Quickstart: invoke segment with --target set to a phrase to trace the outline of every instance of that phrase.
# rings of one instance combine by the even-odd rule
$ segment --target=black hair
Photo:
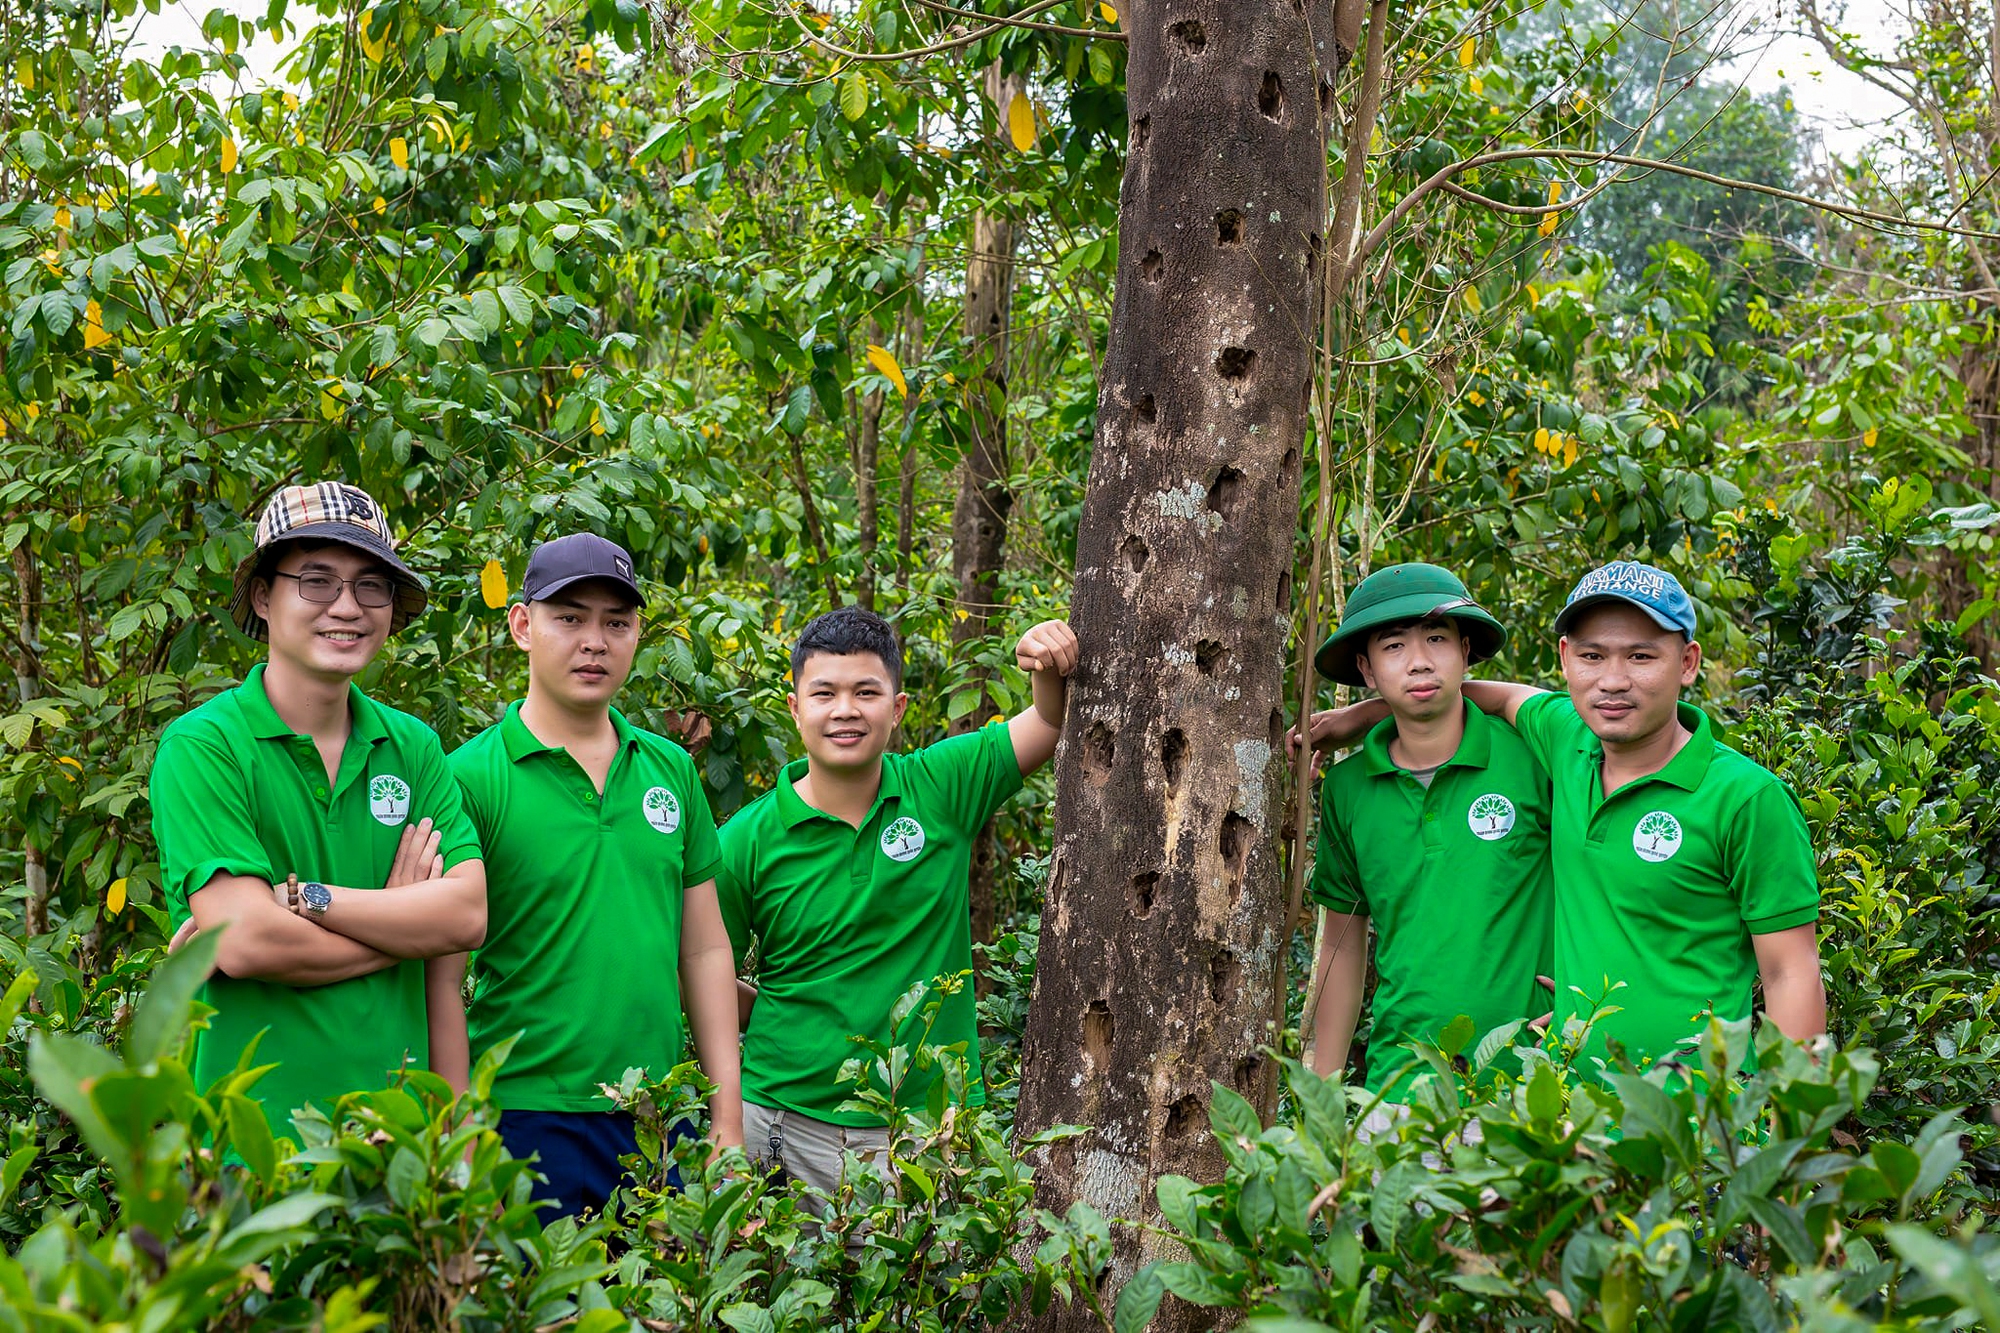
[[[792,678],[797,682],[807,659],[816,653],[843,656],[863,653],[877,655],[891,676],[891,688],[900,691],[903,672],[901,648],[895,631],[882,617],[857,605],[846,605],[818,616],[803,628],[791,653]]]

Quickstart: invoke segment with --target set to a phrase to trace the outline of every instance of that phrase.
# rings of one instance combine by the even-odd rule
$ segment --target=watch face
[[[300,897],[306,908],[315,913],[322,913],[331,906],[331,893],[323,883],[310,882],[300,885]]]

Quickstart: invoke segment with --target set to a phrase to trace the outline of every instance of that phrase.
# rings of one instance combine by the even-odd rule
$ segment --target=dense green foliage
[[[1083,1299],[1124,1330],[1164,1291],[1296,1327],[2000,1326],[1998,1101],[2000,690],[1992,681],[1990,384],[1994,321],[1966,238],[1832,229],[1708,184],[1650,174],[1563,213],[1605,170],[1526,155],[1467,172],[1464,195],[1432,194],[1386,235],[1334,330],[1301,518],[1299,627],[1374,564],[1438,559],[1521,631],[1496,671],[1553,680],[1547,623],[1581,569],[1615,555],[1662,562],[1695,594],[1710,662],[1697,697],[1804,798],[1823,858],[1823,952],[1839,1053],[1817,1063],[1766,1038],[1757,1074],[1735,1098],[1580,1084],[1557,1045],[1516,1084],[1441,1083],[1402,1141],[1356,1142],[1359,1094],[1295,1071],[1275,1126],[1218,1096],[1227,1178],[1162,1191],[1187,1255],[1117,1293],[1098,1284],[1115,1218],[1038,1216],[1007,1124],[1034,951],[1046,785],[1002,821],[1013,855],[985,1014],[992,1106],[907,1121],[894,1180],[842,1197],[815,1231],[802,1195],[681,1158],[706,1188],[666,1193],[656,1144],[621,1217],[542,1232],[478,1094],[456,1106],[427,1075],[356,1096],[287,1158],[250,1108],[251,1073],[196,1089],[183,1062],[193,960],[166,962],[145,782],[160,725],[238,678],[257,654],[218,613],[262,500],[281,483],[338,474],[381,497],[434,601],[362,682],[458,743],[524,684],[498,611],[536,539],[588,527],[629,544],[655,598],[624,709],[640,724],[692,738],[719,813],[767,787],[787,751],[786,634],[832,600],[872,599],[909,641],[910,744],[1025,700],[1004,662],[1013,631],[1065,606],[1109,317],[1125,115],[1116,6],[1067,2],[1040,15],[1070,31],[978,27],[922,7],[457,0],[279,0],[255,18],[210,14],[198,48],[145,54],[140,0],[46,0],[0,12],[0,636],[15,682],[0,710],[1,1327],[536,1327],[959,1328],[1047,1298]],[[1615,6],[1575,0],[1520,19],[1443,1],[1394,7],[1397,41],[1365,183],[1373,220],[1442,167],[1481,152],[1620,147],[1650,110],[1628,66],[1695,80],[1659,115],[1647,150],[1795,186],[1798,131],[1782,98],[1743,100],[1701,69],[1702,31],[1666,62]],[[1830,184],[1865,206],[1991,222],[1990,186],[1921,136],[1977,159],[1995,95],[1942,22],[1898,52],[1946,115],[1904,135],[1897,173],[1844,163]],[[979,407],[1006,416],[1013,513],[995,632],[954,650],[949,508]],[[1019,245],[1004,391],[960,328],[972,216],[1010,217]],[[657,1125],[693,1103],[689,1088],[626,1089]],[[987,67],[1025,78],[1021,104],[989,103]],[[1304,575],[1317,542],[1334,555],[1322,589]],[[1477,1121],[1488,1151],[1451,1146]]]

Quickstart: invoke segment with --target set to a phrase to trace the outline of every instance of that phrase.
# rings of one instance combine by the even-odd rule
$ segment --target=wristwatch
[[[330,891],[325,884],[313,880],[299,884],[298,888],[299,900],[302,913],[312,919],[318,919],[330,908],[332,901]]]

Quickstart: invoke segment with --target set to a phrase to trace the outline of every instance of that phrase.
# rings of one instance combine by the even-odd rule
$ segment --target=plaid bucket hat
[[[396,555],[387,522],[378,504],[363,489],[337,481],[284,487],[266,505],[257,526],[255,550],[236,567],[230,613],[237,626],[251,639],[266,640],[268,627],[252,608],[251,582],[276,559],[275,548],[294,541],[335,542],[358,549],[385,565],[397,587],[390,632],[397,632],[428,606],[427,584]]]

